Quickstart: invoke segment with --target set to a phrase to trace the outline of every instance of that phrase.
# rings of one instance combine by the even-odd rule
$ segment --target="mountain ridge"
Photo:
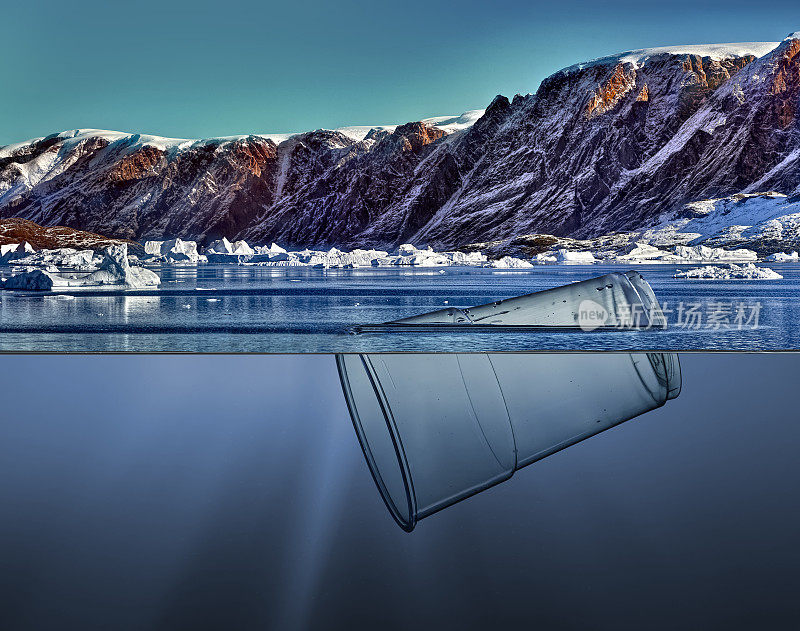
[[[583,238],[640,227],[692,201],[771,189],[789,195],[800,194],[800,34],[795,33],[781,42],[670,47],[630,51],[571,66],[546,77],[534,95],[495,98],[486,110],[402,124],[314,131],[291,135],[252,135],[194,141],[93,130],[63,133],[0,148],[0,217],[21,217],[46,225],[62,225],[132,239],[183,237],[207,242],[223,236],[304,246],[392,246],[406,241],[443,248],[537,233]]]

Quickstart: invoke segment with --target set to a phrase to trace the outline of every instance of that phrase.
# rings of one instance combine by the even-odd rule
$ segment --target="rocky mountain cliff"
[[[282,139],[256,135],[194,142],[92,130],[66,132],[0,149],[0,217],[22,217],[47,225],[64,225],[129,239],[181,237],[209,241],[222,236],[297,246],[389,246],[408,241],[440,248],[536,233],[583,237],[639,228],[691,201],[772,189],[791,196],[800,194],[800,33],[796,33],[780,43],[672,47],[629,52],[566,68],[543,81],[535,95],[496,98],[478,119],[437,119],[369,130],[366,134],[319,130]]]

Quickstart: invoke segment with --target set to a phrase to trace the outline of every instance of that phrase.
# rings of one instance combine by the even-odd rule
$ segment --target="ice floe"
[[[594,254],[589,251],[574,251],[563,249],[558,249],[554,255],[557,263],[566,264],[592,264],[596,262]]]
[[[795,262],[800,260],[800,256],[797,251],[794,251],[790,253],[780,252],[772,254],[765,257],[765,261],[772,262]]]
[[[508,256],[503,257],[486,263],[482,266],[486,267],[502,269],[521,269],[534,267],[531,262],[521,259]]]
[[[673,278],[692,279],[727,280],[743,279],[774,280],[781,279],[784,277],[770,268],[758,267],[752,263],[747,263],[744,265],[738,265],[733,262],[723,266],[716,266],[710,265],[677,272]]]

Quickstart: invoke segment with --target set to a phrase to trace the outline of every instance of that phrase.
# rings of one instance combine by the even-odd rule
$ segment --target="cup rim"
[[[388,466],[397,466],[402,480],[405,497],[405,507],[398,506],[388,489],[380,472],[381,468],[374,456],[358,411],[358,407],[351,386],[344,354],[336,354],[336,362],[348,410],[360,445],[373,479],[386,506],[396,523],[406,532],[412,532],[418,520],[418,512],[409,465],[391,411],[370,363],[363,353],[351,355],[359,358],[360,364],[369,380],[381,410],[388,434],[391,440],[395,456],[394,462]]]

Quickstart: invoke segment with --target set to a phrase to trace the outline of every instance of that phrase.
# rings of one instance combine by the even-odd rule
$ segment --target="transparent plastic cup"
[[[421,519],[511,477],[516,470],[611,427],[659,407],[680,393],[681,379],[677,355],[657,353],[501,354],[385,354],[337,355],[337,364],[349,411],[371,473],[392,516],[403,529],[410,532]]]
[[[597,329],[666,328],[667,322],[651,287],[637,271],[631,271],[624,273],[614,273],[534,293],[469,308],[447,308],[382,324],[354,327],[357,332],[411,328],[419,329],[438,326],[461,325],[509,327]]]

